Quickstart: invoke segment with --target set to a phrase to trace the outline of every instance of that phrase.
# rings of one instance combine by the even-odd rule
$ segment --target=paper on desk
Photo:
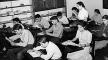
[[[40,55],[40,53],[36,52],[28,52],[33,58],[41,56]]]
[[[45,35],[43,34],[45,33],[41,32],[36,35]]]
[[[77,45],[71,41],[66,41],[61,44],[65,45]]]

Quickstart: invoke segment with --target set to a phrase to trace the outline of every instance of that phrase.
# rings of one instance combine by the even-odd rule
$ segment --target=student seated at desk
[[[34,50],[28,50],[28,52],[31,56],[35,58],[35,57],[39,57],[45,60],[61,60],[61,58],[62,54],[60,50],[56,44],[50,41],[49,42],[49,38],[45,36],[43,36],[40,40],[39,44],[40,42],[40,46],[38,46],[34,48],[32,49]],[[47,53],[48,54],[44,54],[39,51],[41,49],[45,49]],[[33,54],[33,52],[34,52],[34,53]]]
[[[78,14],[79,10],[75,7],[72,7],[72,15],[69,19],[69,23],[71,23],[71,20],[78,20]]]
[[[57,13],[57,17],[59,21],[59,23],[60,21],[62,25],[63,23],[63,26],[68,26],[69,22],[66,16],[61,13],[63,12],[59,12]]]
[[[25,29],[23,29],[23,27],[19,24],[15,24],[17,25],[14,25],[13,29],[15,32],[17,34],[8,38],[6,36],[6,39],[10,42],[12,46],[15,46],[15,48],[9,49],[7,52],[7,56],[9,60],[22,60],[24,55],[24,52],[25,54],[28,49],[32,49],[33,48],[34,38],[30,31]],[[20,41],[16,43],[14,41],[17,39],[20,38]]]
[[[48,20],[43,19],[40,15],[41,14],[36,14],[35,17],[35,21],[33,25],[33,27],[42,28],[49,28],[50,24],[49,24]]]
[[[51,21],[53,25],[52,24],[51,28],[50,28],[44,32],[47,32],[45,34],[56,38],[53,39],[52,37],[51,41],[55,43],[59,43],[60,41],[61,36],[62,38],[63,31],[63,27],[61,23],[59,21],[57,17],[58,16],[54,16],[50,18]]]
[[[100,28],[100,34],[105,37],[108,37],[108,15],[104,15],[102,19],[103,21],[103,23]]]
[[[62,44],[67,45],[71,45],[76,46],[84,48],[82,49],[81,50],[70,53],[67,54],[67,56],[68,60],[92,60],[92,58],[90,54],[90,50],[89,52],[90,48],[90,44],[92,40],[92,34],[87,30],[85,30],[85,24],[82,22],[81,21],[78,25],[78,28],[77,33],[74,39],[72,40],[67,41]],[[75,40],[79,39],[79,43],[77,44],[72,41],[77,41]]]
[[[13,27],[15,24],[20,24],[24,30],[24,27],[20,19],[16,17],[17,18],[12,19],[13,23]]]
[[[97,27],[97,30],[94,30],[94,34],[98,39],[98,41],[103,40],[104,40],[108,39],[108,15],[104,15],[102,18],[102,24]]]
[[[108,15],[104,15],[102,19],[103,19],[103,24],[101,25],[100,30],[99,32],[97,32],[98,34],[97,34],[99,37],[101,37],[101,38],[99,38],[100,40],[97,41],[95,41],[95,58],[96,58],[96,60],[107,60],[108,59]],[[101,40],[101,41],[100,40]]]
[[[85,7],[84,3],[81,1],[77,2],[76,4],[79,10],[78,17],[79,20],[82,20],[87,22],[88,14],[89,16],[88,12]]]
[[[99,9],[95,9],[94,12],[94,14],[91,18],[91,20],[95,22],[95,24],[100,25],[102,24],[102,16]]]

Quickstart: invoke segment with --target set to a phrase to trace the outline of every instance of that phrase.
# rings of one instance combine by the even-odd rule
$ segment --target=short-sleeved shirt
[[[62,16],[62,18],[61,19],[57,19],[61,22],[63,23],[61,24],[69,24],[69,22],[66,16]]]
[[[33,44],[34,42],[34,38],[32,34],[29,30],[24,29],[23,28],[22,33],[23,34],[17,35],[12,36],[8,39],[15,40],[18,38],[19,38],[22,40],[18,43],[16,43],[17,46],[21,46],[24,47],[28,45],[29,44]]]
[[[87,21],[88,16],[88,12],[83,8],[79,11],[78,15],[78,19],[81,20]]]
[[[61,38],[63,33],[63,27],[61,23],[57,23],[57,26],[53,25],[52,26],[51,28],[46,31],[48,32],[52,32],[52,35],[55,37]]]
[[[46,55],[42,55],[41,58],[48,60],[49,59],[57,59],[61,58],[62,54],[60,50],[57,45],[52,42],[49,42],[48,46],[45,48],[41,48],[43,47],[39,46],[33,49],[35,50],[46,49],[47,53]]]
[[[98,15],[93,15],[92,20],[93,20],[97,23],[102,24],[102,17],[99,13]]]
[[[92,39],[92,33],[91,33],[87,30],[82,31],[84,32],[80,32],[78,29],[76,36],[76,38],[80,39],[79,40],[79,44],[84,44],[91,43]]]

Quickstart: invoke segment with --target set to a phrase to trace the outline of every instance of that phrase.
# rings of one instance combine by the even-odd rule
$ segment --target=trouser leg
[[[24,57],[24,55],[27,51],[28,50],[33,48],[33,45],[27,45],[27,46],[23,48],[20,52],[17,53],[17,58],[18,60],[22,60]]]
[[[17,48],[9,49],[7,52],[7,56],[9,59],[10,60],[18,60],[16,59],[16,55],[21,49],[22,51],[23,47],[19,47]]]

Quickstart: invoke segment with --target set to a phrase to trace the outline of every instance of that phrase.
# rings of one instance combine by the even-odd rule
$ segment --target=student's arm
[[[24,32],[24,34],[20,36],[23,37],[21,41],[23,42],[17,43],[16,44],[16,45],[25,47],[28,43],[30,37],[29,36],[29,32],[27,31],[28,32]]]
[[[78,29],[76,35],[72,40],[72,41],[76,41],[79,37],[79,32]]]
[[[12,46],[16,45],[15,44],[12,40],[6,37],[4,38],[8,41],[9,41]]]
[[[79,38],[76,37],[72,39],[72,42],[77,40]]]
[[[87,11],[83,14],[84,16],[85,21],[87,21],[87,19],[89,16]]]
[[[64,16],[64,22],[67,24],[69,24],[69,22],[66,16]]]
[[[8,38],[13,41],[18,39],[19,37],[20,39],[20,35],[15,35]]]
[[[41,54],[43,55],[39,56],[45,60],[49,60],[53,55],[54,54],[52,49],[46,52],[48,53],[45,55]]]
[[[106,26],[102,34],[103,34],[104,37],[107,37],[108,35],[108,26]]]
[[[54,36],[55,37],[59,37],[63,32],[63,26],[59,26],[58,28],[57,26],[58,30],[56,32],[52,33],[47,33],[47,35]]]
[[[86,44],[80,44],[81,47],[85,47],[90,46],[90,44],[92,40],[92,34],[91,33],[87,33],[86,37],[85,35],[86,40]]]
[[[33,48],[33,50],[35,50],[46,49],[40,46],[36,46],[38,47]]]
[[[46,33],[52,32],[53,28],[53,24],[52,27],[50,27],[47,31],[46,29]]]
[[[16,44],[12,41],[19,39],[17,38],[20,38],[20,35],[15,35],[8,38],[6,36],[5,39],[9,41],[11,45],[15,46],[14,45]]]

